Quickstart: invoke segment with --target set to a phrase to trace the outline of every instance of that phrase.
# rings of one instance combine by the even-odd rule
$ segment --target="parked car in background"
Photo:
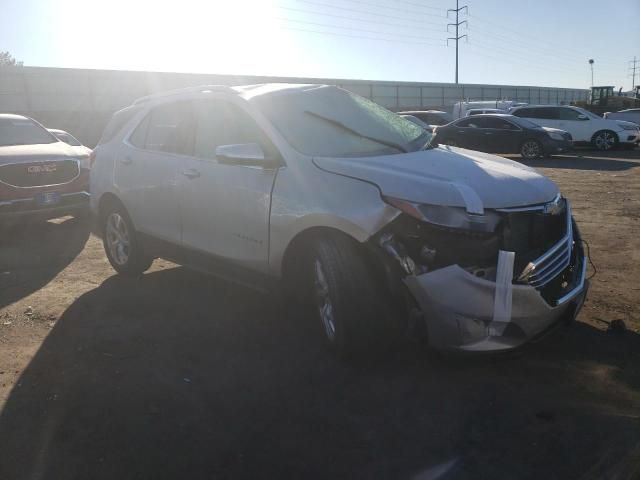
[[[491,101],[484,100],[480,101],[467,101],[457,102],[453,105],[452,114],[454,119],[466,117],[469,110],[474,110],[491,109],[504,111],[501,113],[506,113],[511,108],[517,106],[526,105],[525,103],[513,101],[514,100],[493,100]]]
[[[442,144],[492,153],[520,153],[523,158],[531,159],[571,150],[572,146],[571,135],[563,130],[541,127],[525,119],[506,114],[482,114],[463,118],[435,130],[435,141]]]
[[[614,120],[620,120],[632,122],[640,125],[640,108],[635,108],[631,109],[622,110],[617,112],[608,112],[604,113],[603,117],[607,119]]]
[[[487,109],[471,109],[467,110],[465,116],[470,116],[482,114],[504,114],[509,113],[505,110],[499,109],[493,109],[489,108]]]
[[[509,111],[512,115],[529,120],[544,127],[559,128],[567,131],[572,135],[574,144],[591,144],[596,150],[609,150],[615,148],[619,145],[623,145],[633,148],[640,139],[640,131],[636,125],[629,122],[602,118],[584,109],[573,106],[539,105],[533,106],[528,105],[523,107],[515,107]]]
[[[587,291],[585,256],[569,205],[552,181],[519,162],[469,151],[435,146],[428,132],[371,101],[334,86],[265,84],[245,87],[203,86],[146,97],[114,115],[94,152],[96,157],[91,176],[92,208],[101,226],[106,254],[116,272],[139,276],[158,256],[249,285],[270,288],[282,281],[301,299],[306,299],[329,346],[340,354],[360,352],[406,331],[422,331],[432,346],[463,351],[495,351],[517,347],[561,321],[576,317]]]
[[[9,114],[0,114],[0,224],[13,223],[27,219],[46,219],[69,215],[80,215],[87,211],[89,204],[89,172],[84,157],[80,156],[72,147],[61,141],[36,121],[24,116]]]
[[[410,115],[419,119],[428,125],[432,127],[436,126],[445,125],[453,121],[453,116],[449,113],[444,111],[434,110],[427,110],[425,111],[411,111],[399,112],[400,115]]]
[[[61,141],[71,146],[78,156],[88,158],[92,151],[89,147],[84,146],[79,140],[69,133],[63,130],[57,129],[47,129],[52,133]]]
[[[432,126],[427,124],[418,118],[412,115],[408,114],[400,114],[401,117],[413,123],[428,132],[433,132],[433,127]]]

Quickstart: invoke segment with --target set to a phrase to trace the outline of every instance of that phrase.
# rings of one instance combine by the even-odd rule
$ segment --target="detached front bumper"
[[[500,284],[488,279],[478,277],[457,265],[452,265],[420,275],[406,276],[404,281],[422,311],[426,325],[430,344],[437,348],[467,351],[498,351],[516,348],[542,334],[559,322],[573,320],[582,307],[588,288],[586,259],[579,232],[568,210],[567,215],[568,222],[566,235],[553,247],[529,265],[527,279],[513,281],[513,263],[510,271],[505,270],[504,283]],[[506,315],[503,306],[508,305]]]
[[[534,287],[527,285],[512,285],[512,309],[510,322],[494,322],[493,319],[496,284],[475,276],[456,265],[418,276],[407,277],[405,281],[422,310],[427,324],[429,343],[437,348],[471,351],[498,351],[516,348],[533,339],[563,320],[571,320],[577,315],[583,304],[588,288],[588,281],[584,278],[586,266],[583,262],[578,285],[562,299],[562,303],[550,305]]]
[[[78,215],[83,214],[88,211],[89,207],[90,194],[84,190],[79,192],[67,193],[60,194],[56,202],[49,205],[44,205],[38,201],[38,197],[0,201],[0,223],[6,224],[17,223],[22,221],[39,220],[45,220],[70,215]]]

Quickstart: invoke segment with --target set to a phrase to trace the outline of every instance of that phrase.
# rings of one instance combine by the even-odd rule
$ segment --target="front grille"
[[[80,172],[79,162],[76,160],[63,160],[59,161],[51,161],[11,164],[0,166],[0,182],[4,183],[11,186],[23,188],[28,187],[36,187],[65,184],[71,182],[79,176]]]
[[[568,207],[565,199],[559,199],[555,213],[545,212],[545,206],[519,211],[515,209],[509,209],[501,210],[504,216],[501,245],[501,250],[512,251],[516,253],[515,263],[514,267],[516,272],[520,272],[555,248],[568,233],[570,227],[567,223]]]
[[[543,287],[553,280],[569,266],[571,260],[572,248],[574,242],[570,211],[568,207],[565,212],[567,225],[566,228],[566,235],[557,243],[541,256],[530,262],[525,268],[517,280],[523,281],[539,289]]]

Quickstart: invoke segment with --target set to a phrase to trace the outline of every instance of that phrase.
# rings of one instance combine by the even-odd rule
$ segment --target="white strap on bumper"
[[[499,252],[496,276],[496,285],[494,299],[494,306],[493,319],[489,326],[489,334],[492,336],[502,336],[507,325],[511,321],[512,305],[512,286],[515,252],[505,251],[500,250]]]
[[[455,181],[451,183],[458,191],[462,197],[464,202],[467,213],[480,215],[484,215],[484,207],[483,203],[481,199],[475,190],[469,186],[465,184],[460,182]]]

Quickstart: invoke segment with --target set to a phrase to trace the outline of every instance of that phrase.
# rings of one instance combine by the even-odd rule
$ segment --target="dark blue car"
[[[438,143],[491,153],[520,153],[523,158],[532,159],[572,150],[572,137],[567,131],[539,126],[525,119],[506,114],[482,114],[460,119],[443,126],[439,126],[435,131],[435,139]]]

